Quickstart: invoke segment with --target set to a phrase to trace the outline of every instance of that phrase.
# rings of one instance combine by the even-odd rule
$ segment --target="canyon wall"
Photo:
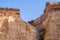
[[[44,14],[36,19],[28,22],[29,23],[35,27],[36,29],[37,27],[37,29],[40,34],[40,40],[60,40],[60,2],[47,2],[46,7],[44,11]],[[42,30],[43,30],[43,31],[42,32]]]
[[[44,11],[44,15],[43,13],[41,16],[34,20],[28,22],[28,23],[22,20],[19,13],[20,10],[19,9],[9,8],[0,8],[0,40],[60,40],[60,2],[47,2],[46,7]]]
[[[33,27],[35,26],[33,26],[28,23],[24,22],[21,18],[19,13],[19,9],[7,8],[0,8],[0,40],[38,40],[38,34],[36,30],[37,29]]]

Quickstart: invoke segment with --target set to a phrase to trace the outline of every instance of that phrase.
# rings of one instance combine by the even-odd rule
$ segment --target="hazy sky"
[[[46,3],[47,2],[57,2],[55,1],[59,2],[59,0],[0,0],[0,7],[4,7],[13,8],[19,8],[20,10],[20,17],[25,21],[29,21],[37,18],[42,14],[43,14]]]

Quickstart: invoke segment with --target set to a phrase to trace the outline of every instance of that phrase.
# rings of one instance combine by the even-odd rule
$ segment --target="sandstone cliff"
[[[33,27],[35,26],[30,25],[30,24],[23,21],[19,16],[19,9],[7,8],[0,8],[0,40],[38,40],[38,35],[37,37],[38,34],[36,30],[37,29]]]
[[[7,8],[0,8],[0,40],[60,40],[60,2],[47,2],[46,7],[44,11],[44,14],[37,18],[37,19],[30,21],[27,23],[25,22],[20,18],[19,9]]]
[[[35,26],[35,29],[36,27],[40,34],[40,40],[60,40],[60,2],[47,2],[46,7],[44,11],[44,14],[35,20],[30,21],[27,23],[29,23],[34,26]],[[42,32],[42,30],[43,30],[43,31]],[[42,33],[42,34],[41,35],[41,33]]]

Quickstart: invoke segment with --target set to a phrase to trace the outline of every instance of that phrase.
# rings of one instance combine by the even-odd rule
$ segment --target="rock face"
[[[47,2],[45,10],[43,15],[35,20],[30,21],[27,23],[29,23],[34,26],[35,26],[35,29],[36,27],[39,33],[40,31],[40,40],[60,40],[60,2]],[[42,30],[44,31],[41,31]],[[41,37],[41,35],[42,35],[42,36]]]
[[[50,3],[47,4],[47,8],[46,11],[48,13],[47,19],[46,19],[47,21],[44,21],[45,23],[47,23],[47,21],[48,21],[48,24],[45,24],[46,25],[46,33],[45,33],[45,37],[44,40],[60,40],[60,22],[59,21],[60,20],[60,3],[58,2],[58,3],[57,2],[52,3],[51,1]],[[49,20],[47,20],[49,18]],[[44,23],[43,23],[44,26]],[[47,25],[48,25],[48,26]]]
[[[0,8],[0,40],[38,40],[38,35],[37,37],[38,34],[36,30],[37,29],[33,27],[35,26],[29,25],[31,24],[24,22],[19,16],[19,12],[18,14],[19,10],[18,9],[6,8]]]
[[[19,10],[18,9],[6,8],[0,8],[0,40],[60,40],[60,2],[47,2],[46,7],[44,11],[44,14],[37,18],[37,19],[30,21],[27,23],[22,20],[19,15],[20,15],[19,12]]]

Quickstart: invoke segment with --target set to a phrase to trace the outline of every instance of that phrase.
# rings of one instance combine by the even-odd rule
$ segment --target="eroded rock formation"
[[[44,14],[37,18],[37,19],[30,21],[27,23],[22,20],[19,15],[21,15],[19,13],[19,9],[5,8],[0,8],[0,40],[60,40],[60,2],[47,2],[46,7],[44,11]]]
[[[40,33],[40,40],[60,40],[60,2],[47,2],[46,7],[43,15],[35,20],[29,21],[28,23],[30,23],[31,25],[35,26]],[[43,30],[42,32],[41,30]],[[42,34],[41,34],[42,33]],[[41,36],[42,35],[42,36]]]
[[[46,11],[48,13],[47,19],[44,22],[47,23],[47,21],[48,21],[48,24],[45,24],[46,25],[46,33],[45,33],[45,37],[44,40],[60,40],[60,23],[59,20],[60,20],[60,2],[54,2],[54,3],[51,2],[47,4],[47,8]],[[49,18],[49,20],[47,20]],[[44,26],[44,23],[43,23]],[[47,25],[49,25],[47,26]],[[47,21],[46,21],[47,20]]]
[[[37,29],[33,27],[35,26],[30,25],[30,24],[23,21],[19,16],[19,10],[18,9],[6,8],[0,8],[0,40],[38,40],[38,35],[37,37],[38,34],[36,30]]]

